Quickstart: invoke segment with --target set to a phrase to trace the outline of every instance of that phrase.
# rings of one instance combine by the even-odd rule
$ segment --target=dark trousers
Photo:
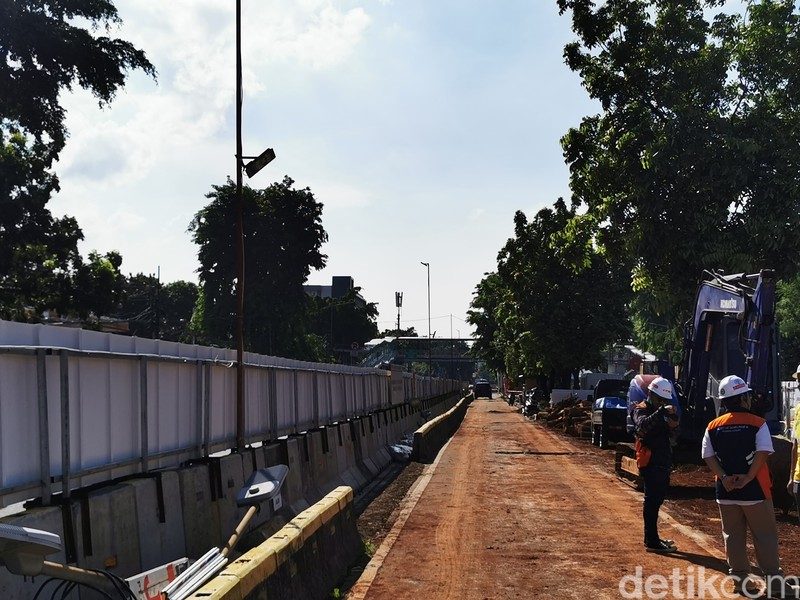
[[[644,539],[645,545],[655,545],[659,542],[658,525],[658,516],[660,507],[664,501],[669,487],[670,468],[653,465],[639,469],[644,481],[644,501],[643,505]]]

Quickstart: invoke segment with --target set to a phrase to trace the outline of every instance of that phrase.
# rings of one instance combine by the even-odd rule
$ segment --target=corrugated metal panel
[[[168,342],[45,325],[33,325],[0,321],[0,506],[62,489],[62,478],[68,482],[69,489],[143,470],[176,466],[183,461],[236,446],[236,354],[234,350]],[[385,371],[341,365],[324,365],[247,353],[245,380],[246,437],[250,440],[267,440],[373,413],[390,405]],[[433,383],[404,373],[404,391],[407,402],[419,391],[435,389]],[[436,382],[436,390],[456,389],[451,382]],[[53,479],[51,486],[41,487],[42,479]]]

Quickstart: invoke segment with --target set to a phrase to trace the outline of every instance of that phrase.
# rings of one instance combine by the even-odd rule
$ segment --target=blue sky
[[[420,261],[430,262],[431,328],[439,336],[466,335],[471,329],[464,321],[476,284],[496,266],[496,254],[513,231],[513,212],[523,209],[529,216],[568,193],[568,174],[558,139],[597,108],[562,60],[563,45],[573,39],[568,15],[559,16],[554,0],[243,0],[244,155],[254,155],[271,146],[278,158],[247,183],[260,189],[289,175],[300,188],[309,187],[324,207],[323,224],[329,235],[327,269],[310,274],[310,284],[329,284],[332,275],[351,275],[367,300],[378,303],[380,329],[389,328],[396,322],[395,291],[405,293],[400,324],[427,335],[427,273]],[[186,228],[195,212],[204,206],[211,187],[235,176],[235,2],[227,0],[116,0],[123,27],[111,32],[143,49],[160,74],[157,83],[137,72],[110,106],[100,109],[95,99],[81,91],[63,95],[71,137],[57,167],[62,189],[49,206],[55,215],[75,215],[86,236],[82,251],[121,251],[123,273],[161,273],[162,281],[196,280],[197,250]]]

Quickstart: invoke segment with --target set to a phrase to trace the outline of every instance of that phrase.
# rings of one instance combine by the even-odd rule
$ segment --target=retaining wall
[[[300,513],[279,531],[257,547],[250,550],[228,565],[213,579],[190,596],[187,600],[294,600],[300,598],[326,598],[362,552],[362,545],[356,526],[356,517],[353,511],[353,490],[346,485],[335,489],[311,507]]]
[[[245,452],[193,461],[180,468],[160,471],[77,490],[61,505],[57,495],[48,507],[29,502],[24,513],[3,518],[0,522],[50,531],[61,536],[63,550],[46,558],[50,561],[95,569],[106,569],[124,579],[185,556],[195,560],[214,547],[223,547],[247,510],[236,507],[236,496],[252,471],[282,463],[290,467],[281,492],[283,506],[277,511],[265,505],[249,524],[248,533],[240,543],[240,549],[257,546],[287,526],[310,509],[316,515],[321,501],[325,507],[322,526],[333,521],[334,532],[324,539],[307,537],[311,546],[293,562],[287,562],[290,574],[314,564],[315,574],[330,569],[344,576],[344,570],[338,570],[338,559],[328,561],[330,543],[336,545],[345,525],[334,519],[330,496],[333,490],[351,489],[347,502],[336,501],[337,513],[347,512],[353,493],[357,493],[392,460],[386,447],[419,428],[423,421],[421,414],[429,411],[434,419],[449,411],[459,400],[458,393],[394,407],[349,421],[247,448]],[[0,568],[0,598],[32,600],[46,577],[24,578]],[[288,535],[287,549],[305,544]],[[276,567],[275,577],[285,577],[287,573]],[[348,545],[342,549],[347,559]]]
[[[429,463],[433,461],[441,448],[459,427],[473,398],[472,394],[462,399],[451,409],[428,422],[414,432],[412,459],[417,462]]]
[[[348,568],[355,562],[363,549],[352,508],[353,493],[350,487],[339,487],[299,515],[274,535],[227,566],[217,576],[195,592],[186,600],[288,600],[300,598],[324,599],[345,576]],[[458,428],[472,399],[471,395],[460,400],[456,405],[427,422],[415,431],[413,457],[427,461],[432,460],[446,441]]]

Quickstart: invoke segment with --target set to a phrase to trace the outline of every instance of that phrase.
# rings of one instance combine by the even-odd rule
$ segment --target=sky
[[[477,284],[496,267],[497,253],[513,233],[513,214],[520,209],[529,216],[569,195],[568,172],[558,140],[585,117],[599,111],[563,60],[563,46],[574,39],[568,14],[559,17],[555,0],[242,0],[243,110],[243,154],[251,157],[273,147],[277,158],[245,184],[261,190],[289,175],[300,189],[308,187],[323,206],[322,223],[330,238],[321,249],[328,257],[326,269],[311,273],[308,284],[330,285],[332,276],[350,275],[366,300],[377,303],[379,331],[396,326],[395,292],[402,292],[401,327],[414,327],[418,333],[437,337],[469,336],[474,329],[465,321]],[[83,231],[82,253],[120,251],[123,274],[160,274],[161,282],[197,281],[197,249],[187,229],[193,215],[208,203],[205,194],[235,175],[235,3],[230,0],[115,0],[123,24],[110,32],[142,49],[158,71],[157,81],[135,71],[110,105],[101,108],[91,94],[78,90],[62,95],[70,136],[56,168],[62,188],[49,205],[54,216],[74,215]]]

